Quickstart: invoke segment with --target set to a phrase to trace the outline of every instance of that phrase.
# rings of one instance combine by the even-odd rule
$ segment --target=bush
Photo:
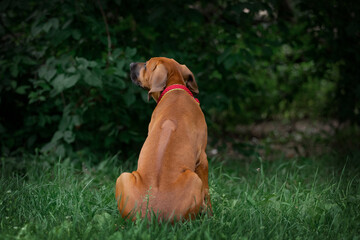
[[[299,5],[293,6],[286,1],[248,2],[216,1],[212,3],[200,1],[171,2],[167,1],[58,1],[50,2],[28,1],[4,1],[0,4],[1,16],[0,30],[2,42],[0,49],[0,72],[2,80],[0,84],[0,132],[1,152],[6,155],[36,148],[62,156],[71,154],[121,152],[126,157],[138,152],[145,137],[154,103],[147,104],[146,92],[133,86],[128,76],[128,66],[130,62],[148,59],[153,56],[168,56],[186,64],[195,74],[200,90],[199,98],[213,136],[233,129],[240,123],[248,123],[276,118],[287,119],[334,116],[355,121],[358,117],[359,101],[349,104],[343,109],[337,104],[338,109],[327,111],[334,103],[347,103],[358,98],[355,71],[343,74],[349,65],[345,54],[329,59],[325,52],[332,46],[319,44],[324,40],[328,43],[334,39],[324,33],[333,27],[327,18],[324,31],[312,31],[319,23],[320,14],[330,16],[333,7],[329,5],[318,13],[311,10],[319,8],[306,1],[300,1]],[[350,39],[358,35],[358,30],[353,29]],[[345,88],[342,79],[345,75],[349,77]],[[341,49],[335,48],[336,53],[340,53]],[[343,14],[347,8],[340,8]],[[355,59],[351,65],[357,66]]]

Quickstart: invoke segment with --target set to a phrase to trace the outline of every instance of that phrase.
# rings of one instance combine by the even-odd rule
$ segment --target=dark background
[[[155,104],[152,100],[147,103],[147,92],[133,85],[129,77],[129,62],[143,61],[155,56],[170,57],[187,66],[194,74],[199,86],[199,97],[209,128],[209,153],[216,155],[218,149],[225,149],[229,155],[232,150],[244,155],[253,153],[254,142],[280,139],[300,129],[311,129],[301,132],[300,139],[307,144],[292,146],[296,153],[289,153],[280,147],[280,152],[290,156],[322,152],[313,146],[319,138],[303,134],[309,131],[321,136],[320,142],[331,148],[335,146],[348,151],[349,147],[359,149],[360,97],[360,1],[297,0],[249,1],[136,1],[74,1],[70,0],[56,1],[5,1],[0,2],[0,156],[15,156],[27,153],[48,153],[60,156],[74,156],[120,154],[123,160],[137,155],[147,134],[147,127]],[[296,136],[276,144],[283,146],[299,138]],[[276,145],[264,152],[276,149]]]

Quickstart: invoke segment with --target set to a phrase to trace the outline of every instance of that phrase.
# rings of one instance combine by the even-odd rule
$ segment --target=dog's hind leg
[[[140,182],[139,176],[136,176],[136,172],[131,173],[125,172],[118,177],[116,183],[115,196],[118,204],[118,208],[121,214],[124,218],[131,217],[135,218],[135,216],[129,216],[136,211],[141,207],[139,204],[138,199],[140,199],[139,194],[139,180]]]
[[[200,155],[200,159],[198,164],[195,170],[195,173],[199,176],[202,181],[203,185],[202,184],[204,195],[204,202],[203,207],[205,208],[204,210],[208,212],[211,216],[212,214],[212,208],[209,191],[208,178],[208,162],[206,154],[204,150]]]

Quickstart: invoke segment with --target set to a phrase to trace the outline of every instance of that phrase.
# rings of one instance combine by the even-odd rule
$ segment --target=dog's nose
[[[130,69],[134,69],[133,68],[135,65],[135,63],[130,63]]]

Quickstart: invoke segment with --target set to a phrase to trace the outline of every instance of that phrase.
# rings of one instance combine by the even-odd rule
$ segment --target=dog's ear
[[[153,71],[150,77],[150,90],[148,93],[148,98],[149,100],[153,93],[160,92],[164,90],[166,86],[168,72],[164,65],[162,64],[158,64]]]
[[[197,84],[195,80],[195,78],[193,74],[188,68],[186,65],[181,65],[181,72],[186,84],[187,88],[195,95],[197,95],[199,92]]]

